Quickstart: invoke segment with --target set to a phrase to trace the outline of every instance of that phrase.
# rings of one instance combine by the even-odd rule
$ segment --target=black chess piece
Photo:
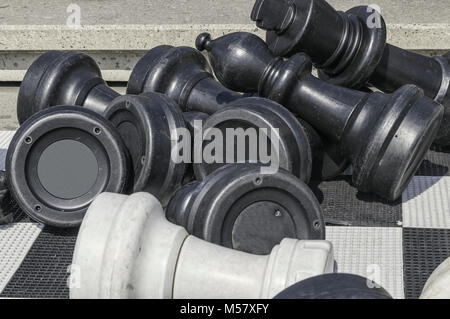
[[[148,92],[139,96],[133,95],[121,95],[106,84],[102,76],[99,66],[93,58],[83,53],[75,51],[48,51],[37,58],[28,69],[20,88],[17,105],[17,112],[19,123],[23,124],[29,117],[38,112],[60,105],[76,106],[97,113],[114,126],[130,154],[134,173],[133,192],[145,191],[154,194],[165,206],[176,189],[181,187],[186,168],[185,163],[176,163],[171,160],[171,153],[174,141],[178,139],[178,130],[186,128],[182,113],[177,104],[163,94]]]
[[[425,96],[421,89],[413,85],[406,85],[391,94],[361,92],[337,86],[311,76],[312,62],[306,54],[297,54],[286,60],[274,57],[262,39],[250,33],[238,32],[212,40],[209,35],[204,33],[198,36],[196,45],[199,50],[207,50],[213,70],[220,82],[230,89],[242,92],[250,92],[258,90],[259,95],[275,100],[297,114],[335,143],[339,144],[342,155],[351,159],[353,167],[353,183],[360,191],[374,193],[389,200],[394,200],[400,196],[417,169],[434,139],[439,128],[443,113],[443,107]]]
[[[166,209],[166,215],[169,221],[182,226],[190,233],[198,237],[217,244],[255,254],[268,254],[274,246],[284,238],[292,238],[308,240],[325,239],[325,227],[322,210],[314,194],[306,184],[288,172],[282,169],[273,174],[261,174],[262,166],[255,164],[228,164],[214,171],[202,181],[194,181],[184,186],[173,196]]]
[[[442,56],[432,58],[408,51],[386,43],[386,25],[380,13],[370,6],[357,6],[345,12],[337,11],[324,0],[256,0],[251,16],[259,28],[267,30],[266,42],[276,56],[290,56],[299,52],[308,54],[319,71],[320,78],[341,86],[359,88],[368,83],[387,93],[391,93],[405,84],[415,84],[424,90],[425,95],[444,105],[445,109],[444,120],[434,143],[445,146],[450,144],[450,128],[448,124],[450,119],[450,52]]]
[[[382,287],[377,283],[372,281],[367,278],[352,274],[340,273],[331,273],[312,277],[299,282],[287,288],[274,297],[274,299],[392,299],[392,296]]]
[[[324,146],[322,141],[313,128],[303,122],[301,127],[292,115],[281,106],[273,101],[263,98],[238,93],[228,89],[214,79],[211,68],[206,58],[199,51],[189,47],[176,47],[163,45],[154,48],[149,51],[138,61],[131,74],[127,89],[127,94],[141,94],[145,92],[157,92],[165,94],[175,100],[183,111],[189,113],[191,131],[193,127],[193,121],[199,113],[211,115],[209,119],[203,116],[205,130],[214,127],[234,127],[238,125],[246,128],[251,122],[253,127],[275,125],[280,131],[280,158],[287,158],[280,166],[288,170],[307,183],[311,172],[311,157],[308,142],[318,146],[312,155],[314,159],[312,164],[313,178],[323,180],[339,175],[350,163],[344,158],[338,158],[336,151],[331,144]],[[196,177],[202,179],[219,165],[201,164],[195,165]]]

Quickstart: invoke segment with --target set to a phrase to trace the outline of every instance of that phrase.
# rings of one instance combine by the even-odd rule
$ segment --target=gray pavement
[[[254,0],[133,0],[110,0],[106,1],[98,0],[73,0],[69,1],[53,0],[40,1],[20,0],[13,1],[2,1],[0,5],[0,24],[13,25],[64,25],[69,14],[65,11],[71,3],[79,6],[81,10],[81,24],[86,25],[165,24],[251,24],[249,17]],[[418,0],[379,0],[366,2],[359,0],[328,0],[336,9],[345,10],[357,5],[366,4],[376,4],[382,9],[382,13],[388,23],[397,24],[450,23],[449,0],[434,0],[430,1]]]

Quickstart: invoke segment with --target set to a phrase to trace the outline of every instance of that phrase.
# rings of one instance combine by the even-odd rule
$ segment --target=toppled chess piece
[[[9,211],[8,210],[7,211],[10,200],[10,193],[8,188],[6,176],[5,171],[0,171],[0,225],[8,224],[12,222],[13,220],[13,214]]]
[[[255,254],[267,254],[284,238],[307,239],[311,240],[325,239],[325,227],[322,210],[315,196],[305,183],[286,171],[281,169],[273,174],[261,174],[262,166],[254,164],[229,164],[218,169],[209,175],[202,181],[194,181],[184,186],[173,196],[166,209],[166,215],[169,221],[184,227],[191,234],[219,245]]]
[[[7,178],[11,194],[21,209],[34,220],[54,227],[74,227],[79,226],[89,205],[98,194],[104,192],[129,193],[133,182],[133,172],[129,154],[115,127],[98,114],[90,110],[72,106],[58,106],[43,110],[35,114],[22,124],[16,132],[9,146],[5,161]]]
[[[382,287],[378,283],[372,282],[368,279],[354,274],[336,273],[330,273],[309,278],[299,282],[287,288],[276,296],[275,299],[392,299],[391,295]]]
[[[130,196],[107,193],[99,195],[90,206],[79,232],[74,252],[73,263],[76,267],[70,276],[75,284],[70,287],[70,298],[249,298],[271,298],[288,286],[298,281],[321,274],[332,272],[334,264],[333,248],[330,242],[321,240],[305,241],[286,238],[275,246],[268,255],[254,255],[213,244],[188,234],[184,228],[171,223],[165,217],[161,205],[155,197],[147,193],[136,193]]]
[[[311,152],[307,136],[302,127],[293,115],[276,102],[261,97],[247,97],[226,88],[215,80],[207,60],[198,50],[188,47],[176,47],[165,45],[156,47],[149,51],[138,61],[131,74],[127,89],[127,94],[141,94],[147,92],[156,92],[165,94],[174,100],[184,112],[201,112],[211,116],[201,123],[203,131],[211,129],[220,129],[223,133],[225,146],[228,142],[226,130],[235,128],[252,129],[256,132],[263,130],[269,132],[270,138],[277,138],[278,150],[278,166],[291,172],[303,181],[309,182],[311,171]],[[210,173],[219,167],[227,164],[226,158],[230,155],[223,152],[222,165],[217,162],[211,163],[204,161],[194,164],[195,177],[201,181]],[[210,141],[195,144],[199,147],[194,151],[200,154]],[[278,134],[270,135],[274,130],[278,130]],[[247,143],[246,152],[250,148]]]
[[[163,45],[154,48],[146,53],[137,63],[133,69],[129,80],[127,90],[127,94],[140,94],[144,92],[159,92],[167,95],[176,101],[184,112],[202,113],[212,115],[209,121],[203,116],[205,128],[235,126],[237,122],[246,125],[266,122],[266,126],[272,123],[281,123],[280,127],[283,131],[280,137],[283,145],[290,146],[280,148],[281,152],[286,152],[279,157],[288,159],[281,167],[290,171],[305,182],[309,180],[309,170],[314,180],[321,180],[333,178],[343,172],[349,166],[349,161],[341,157],[335,146],[323,140],[311,126],[302,122],[303,130],[294,122],[292,116],[283,111],[277,103],[261,98],[249,98],[247,93],[243,95],[226,88],[214,79],[209,63],[201,53],[194,49],[187,47],[175,47]],[[215,167],[206,163],[195,165],[196,179],[202,179]],[[308,168],[311,161],[308,148],[305,144],[306,140],[315,147],[313,154],[312,168]],[[227,107],[234,107],[235,114],[229,111],[219,112]],[[189,126],[193,131],[193,118]],[[257,120],[263,117],[264,121]],[[304,133],[308,136],[307,140]]]
[[[432,58],[408,51],[386,43],[386,25],[380,13],[370,6],[359,6],[344,12],[337,11],[324,0],[256,0],[251,16],[259,28],[267,30],[267,45],[276,56],[290,56],[299,52],[304,52],[310,56],[315,66],[320,70],[319,74],[321,78],[338,85],[359,88],[368,83],[390,94],[405,84],[413,84],[423,89],[426,96],[445,106],[445,116],[435,142],[443,146],[450,145],[450,56],[450,52],[443,56]]]
[[[306,54],[297,54],[286,60],[274,57],[262,39],[250,33],[238,32],[213,40],[205,33],[198,36],[196,45],[199,50],[207,50],[212,67],[219,81],[230,89],[241,92],[253,92],[257,90],[259,95],[272,99],[285,106],[305,120],[332,141],[340,146],[341,154],[351,160],[353,167],[353,183],[360,191],[374,193],[389,200],[396,200],[408,184],[424,157],[435,137],[443,116],[443,107],[425,96],[422,90],[413,85],[405,85],[392,94],[367,93],[340,87],[311,76],[312,62]]]
[[[102,77],[99,67],[93,58],[83,53],[75,51],[64,52],[60,51],[48,51],[36,59],[27,71],[20,88],[17,106],[17,113],[20,124],[24,123],[32,114],[59,105],[72,105],[98,113],[114,125],[124,142],[131,156],[134,174],[133,192],[148,191],[156,196],[166,205],[172,195],[182,184],[186,166],[185,162],[177,163],[171,160],[173,142],[178,140],[179,130],[186,128],[182,113],[174,101],[162,94],[148,92],[139,96],[131,95],[121,95],[108,86]]]

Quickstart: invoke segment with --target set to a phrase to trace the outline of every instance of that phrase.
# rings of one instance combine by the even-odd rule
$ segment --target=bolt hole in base
[[[320,229],[321,225],[320,221],[314,221],[313,225],[315,229]]]

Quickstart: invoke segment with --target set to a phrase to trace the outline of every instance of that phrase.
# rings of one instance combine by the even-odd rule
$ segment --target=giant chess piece
[[[215,170],[202,181],[194,181],[186,185],[175,193],[165,210],[168,220],[186,228],[189,234],[219,245],[255,254],[268,254],[283,238],[308,239],[325,239],[325,224],[321,207],[314,193],[309,189],[305,183],[283,169],[271,174],[263,174],[261,170],[263,166],[255,164],[229,164]]]
[[[391,94],[369,93],[343,88],[311,76],[312,62],[306,54],[297,54],[287,60],[274,57],[262,39],[250,33],[238,32],[212,40],[208,34],[200,34],[195,42],[198,49],[208,51],[211,64],[219,81],[230,89],[242,92],[258,91],[260,95],[274,100],[285,106],[308,122],[335,143],[339,144],[342,155],[351,159],[353,167],[353,183],[360,191],[374,193],[389,200],[396,200],[408,184],[424,157],[435,137],[442,119],[443,107],[425,96],[421,89],[413,85],[406,85]]]
[[[167,221],[160,203],[156,198],[147,193],[137,193],[130,196],[108,193],[103,193],[98,196],[91,205],[81,226],[74,252],[70,294],[70,298],[242,298],[271,298],[288,286],[307,278],[333,271],[334,261],[331,242],[321,240],[307,241],[286,238],[273,248],[269,255],[254,255],[213,244],[188,234],[184,228]]]
[[[297,283],[286,289],[276,296],[275,299],[392,299],[389,293],[382,287],[378,283],[374,282],[367,278],[352,274],[340,273],[330,273],[309,278]]]
[[[222,131],[224,138],[224,146],[228,143],[226,131],[233,128],[252,129],[257,132],[263,129],[269,132],[267,136],[269,140],[276,137],[278,144],[278,166],[287,170],[308,184],[311,173],[311,151],[306,133],[295,117],[283,107],[274,101],[259,97],[248,97],[236,92],[231,91],[215,80],[207,59],[195,48],[163,45],[154,48],[149,51],[141,58],[133,69],[128,83],[127,94],[141,94],[147,92],[156,92],[165,94],[174,100],[184,112],[190,113],[188,117],[195,116],[199,112],[210,115],[203,123],[203,132],[214,128]],[[197,179],[203,179],[217,168],[226,164],[229,154],[223,153],[222,163],[208,163],[204,161],[194,164],[195,175]],[[195,144],[197,153],[201,153],[210,141]],[[245,146],[247,154],[250,147],[247,142]],[[235,144],[234,137],[230,137],[231,143]],[[260,158],[244,158],[248,160],[257,160]],[[256,145],[261,143],[258,136]],[[278,134],[270,134],[278,129]],[[192,121],[188,120],[191,125]]]
[[[386,43],[386,25],[380,13],[370,6],[359,6],[344,12],[337,11],[324,0],[256,0],[251,16],[259,28],[267,30],[266,42],[276,56],[290,56],[299,52],[304,52],[310,56],[314,65],[320,70],[320,77],[334,84],[355,88],[359,88],[368,82],[388,94],[407,84],[413,84],[423,89],[425,95],[444,105],[445,109],[444,119],[437,135],[436,143],[445,146],[450,144],[450,128],[448,124],[450,119],[450,52],[443,56],[432,58],[408,51]]]
[[[93,58],[83,53],[75,51],[48,51],[37,58],[28,69],[20,88],[17,105],[18,122],[22,124],[34,114],[59,105],[76,106],[97,113],[114,126],[118,134],[122,138],[131,157],[134,174],[133,192],[148,191],[156,196],[166,205],[173,193],[181,186],[186,168],[185,163],[176,163],[170,159],[174,142],[178,140],[179,129],[187,128],[181,111],[174,101],[162,94],[148,92],[139,96],[133,95],[121,95],[108,86],[102,76],[99,66]]]

